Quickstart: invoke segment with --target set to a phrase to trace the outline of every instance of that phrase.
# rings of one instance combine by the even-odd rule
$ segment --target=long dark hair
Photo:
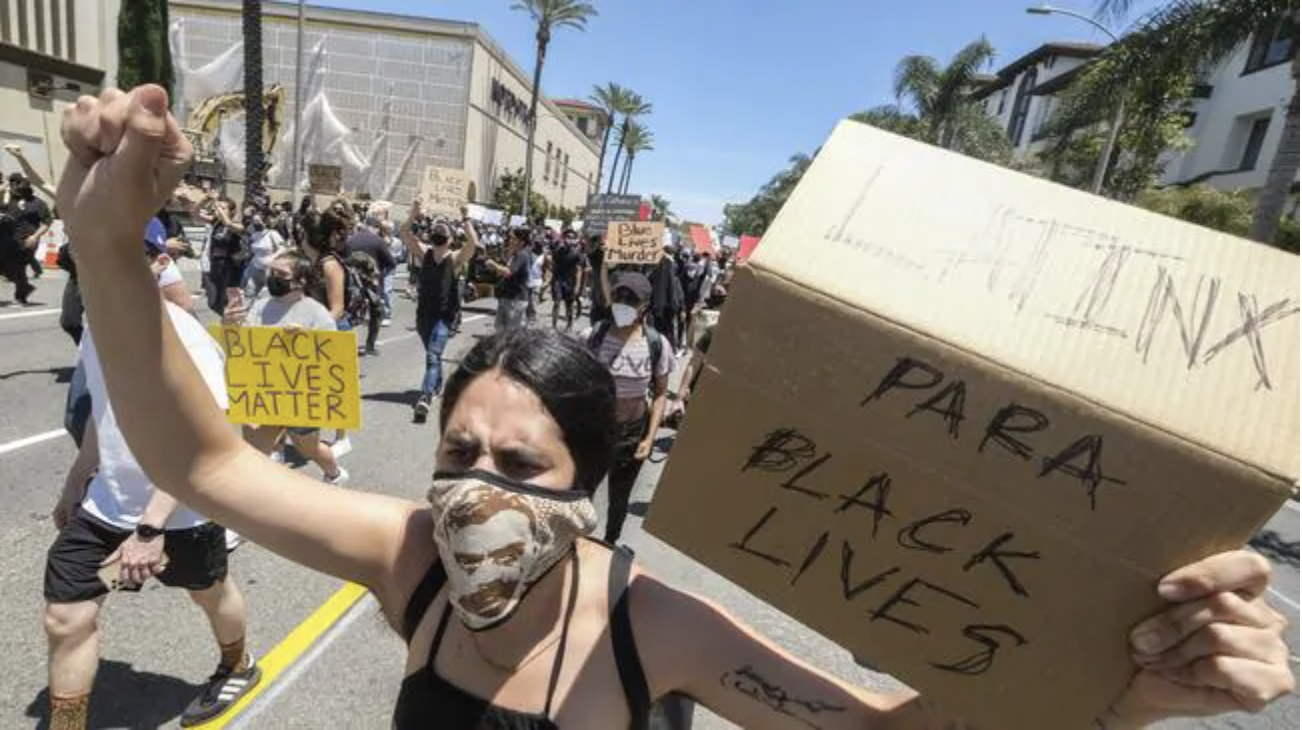
[[[480,375],[497,369],[538,396],[547,411],[559,425],[566,445],[576,465],[575,488],[592,493],[610,470],[615,434],[615,388],[613,378],[581,342],[549,329],[518,329],[491,336],[478,342],[462,360],[459,367],[446,383],[440,414],[440,430],[446,429],[449,418],[465,389]]]
[[[333,210],[322,212],[310,211],[300,220],[300,241],[320,254],[335,252],[335,248],[331,243],[331,238],[336,233],[349,231],[349,223],[347,219]]]

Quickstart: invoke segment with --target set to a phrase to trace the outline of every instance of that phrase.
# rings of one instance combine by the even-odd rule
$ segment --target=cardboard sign
[[[517,227],[524,226],[527,221],[524,215],[512,215],[509,220],[510,227]]]
[[[308,164],[310,193],[318,195],[338,195],[342,189],[342,167],[334,165]]]
[[[281,426],[296,426],[354,430],[361,427],[361,407],[356,336],[353,332],[310,330],[289,331],[279,327],[235,327],[212,325],[211,331],[226,353],[226,379],[229,399],[228,420],[235,423]]]
[[[608,230],[605,248],[607,261],[612,265],[626,264],[645,265],[658,263],[664,254],[664,224],[659,222],[617,222],[611,224]]]
[[[459,216],[461,207],[467,204],[469,191],[470,177],[463,171],[431,166],[425,168],[419,189],[419,193],[423,201],[426,212],[438,215]]]
[[[590,234],[606,235],[610,223],[618,221],[636,221],[640,219],[642,201],[639,195],[631,195],[598,194],[590,197],[583,216],[586,232]]]
[[[1127,630],[1165,607],[1154,590],[1159,576],[1216,552],[1241,547],[1286,500],[1298,475],[1299,272],[1296,259],[1282,252],[890,135],[852,121],[839,125],[730,288],[728,312],[715,333],[708,366],[649,513],[647,530],[970,722],[991,728],[1088,728],[1122,692],[1136,669],[1128,652]],[[944,216],[928,210],[934,200],[947,200]]]

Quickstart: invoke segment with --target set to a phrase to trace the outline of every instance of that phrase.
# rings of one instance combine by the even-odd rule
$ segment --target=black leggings
[[[644,416],[640,419],[617,425],[615,448],[613,462],[608,478],[608,506],[604,541],[613,544],[618,541],[627,515],[632,491],[635,485],[643,462],[636,458],[636,449],[646,434],[648,424],[648,417]]]

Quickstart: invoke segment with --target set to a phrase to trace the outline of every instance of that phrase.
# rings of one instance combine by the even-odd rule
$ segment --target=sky
[[[902,56],[928,54],[943,62],[965,44],[985,34],[998,52],[992,71],[1049,41],[1106,42],[1106,38],[1083,22],[1068,17],[1028,15],[1024,9],[1040,0],[631,0],[592,0],[600,12],[583,33],[565,28],[554,32],[544,69],[542,89],[551,98],[587,98],[594,87],[612,81],[633,89],[655,106],[647,121],[655,137],[655,150],[637,156],[630,192],[665,195],[675,213],[687,220],[711,224],[721,222],[724,203],[745,202],[796,153],[811,153],[824,141],[838,120],[856,111],[891,102],[893,69]],[[309,0],[313,4],[476,22],[504,48],[528,74],[533,71],[534,27],[527,13],[512,10],[508,0]],[[1059,0],[1055,5],[1092,15],[1097,0]],[[1139,11],[1152,2],[1134,2]]]

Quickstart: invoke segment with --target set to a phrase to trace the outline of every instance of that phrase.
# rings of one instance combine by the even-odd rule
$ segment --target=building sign
[[[527,128],[532,124],[532,118],[529,111],[529,102],[518,97],[504,84],[494,78],[491,83],[491,97],[495,110],[499,116],[511,122],[521,122]]]

